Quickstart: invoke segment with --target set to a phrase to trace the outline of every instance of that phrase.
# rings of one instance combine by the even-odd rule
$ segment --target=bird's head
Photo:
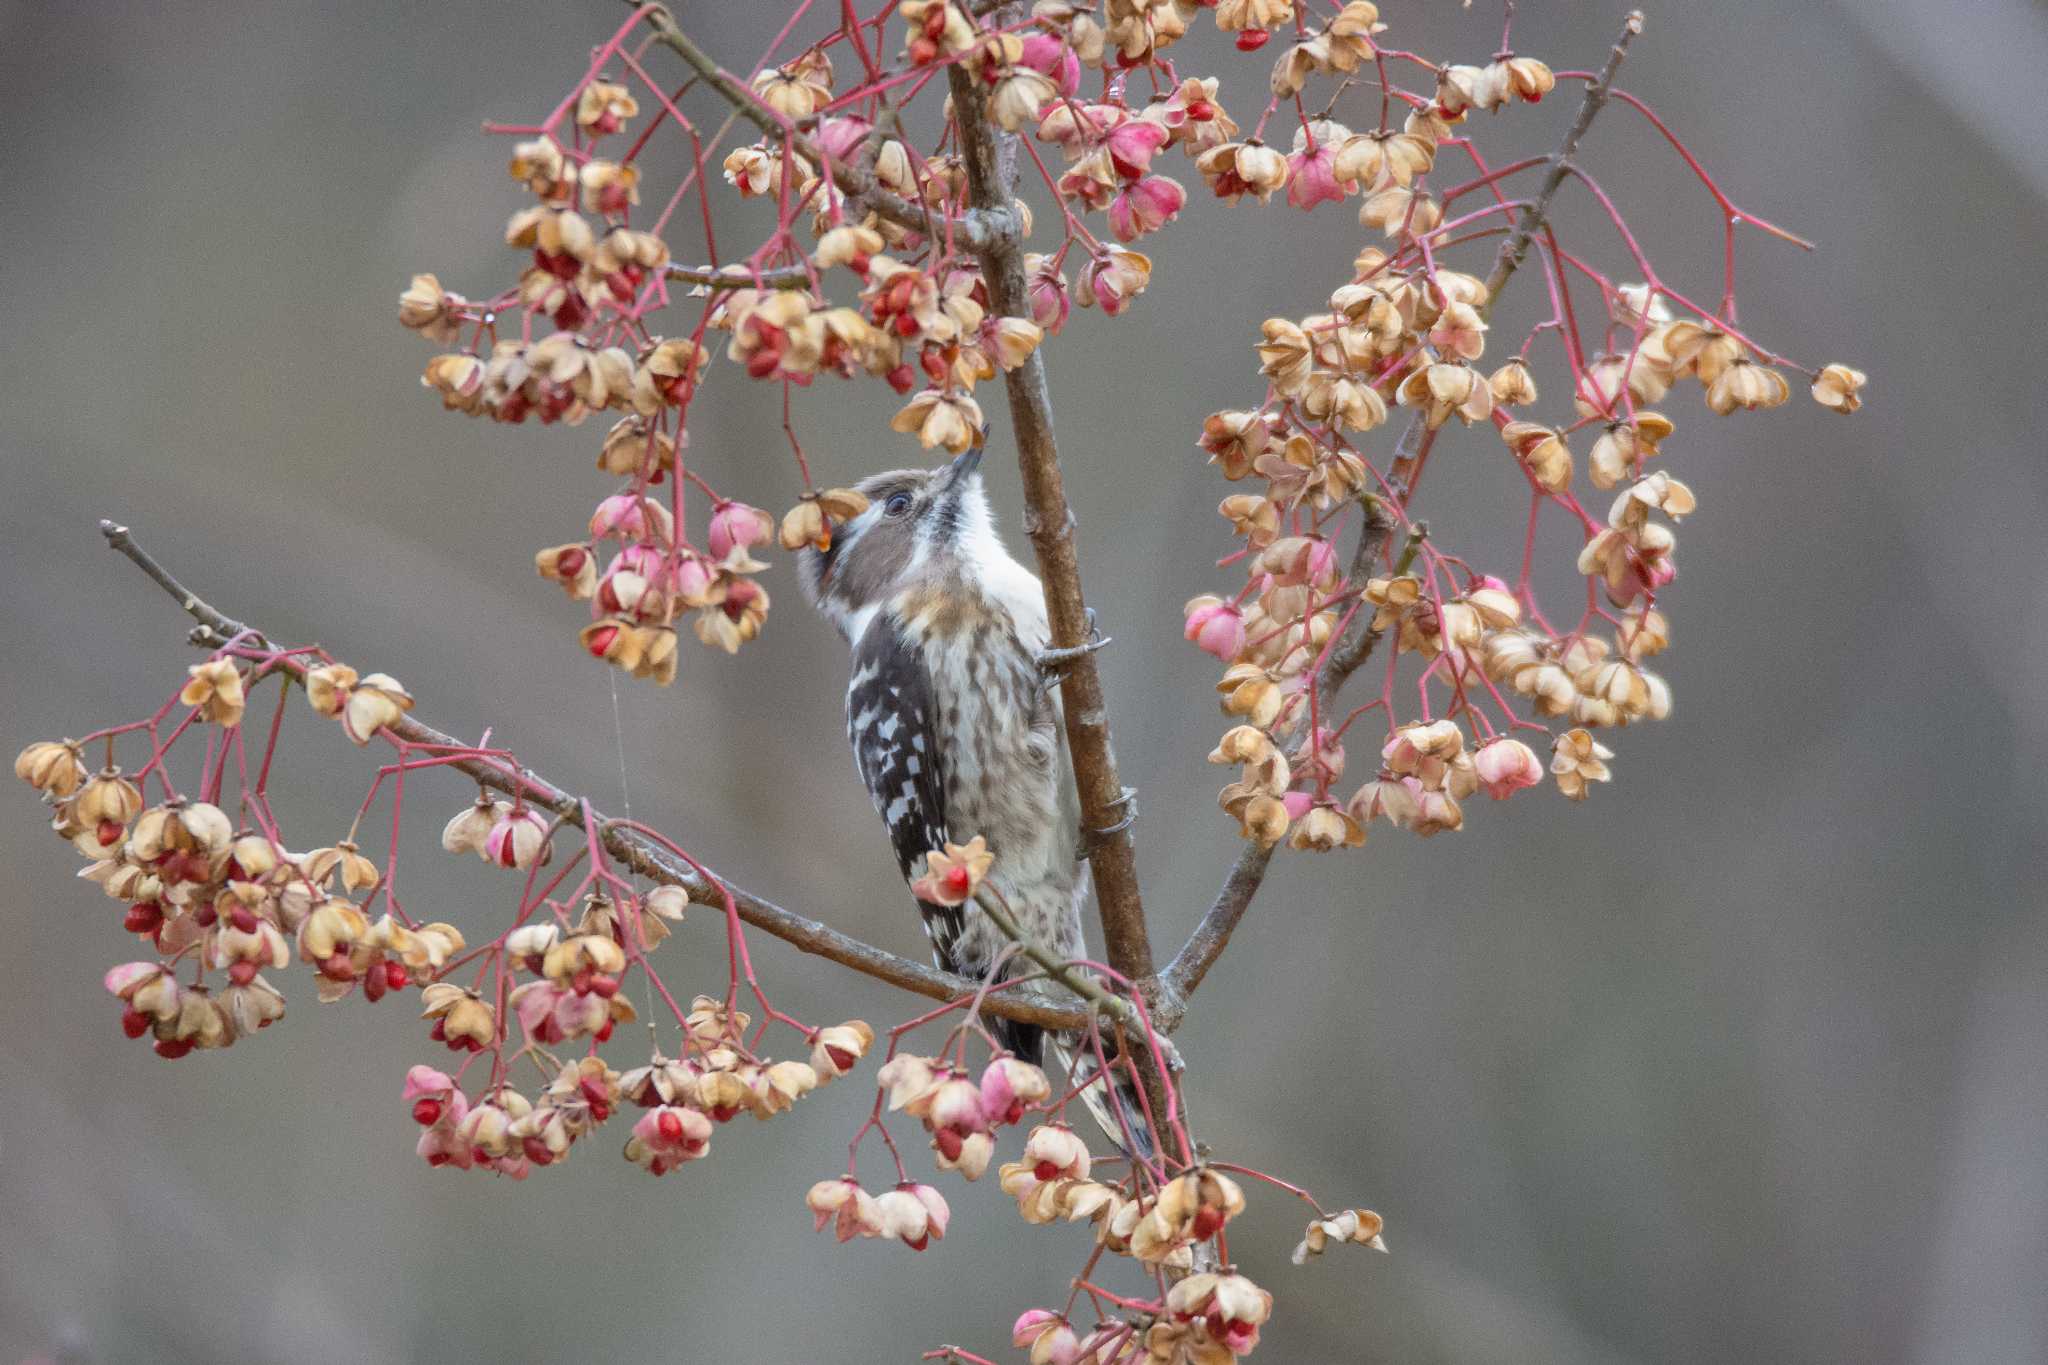
[[[989,508],[979,469],[982,450],[976,446],[942,467],[878,472],[855,486],[870,502],[861,514],[836,529],[829,549],[806,548],[800,554],[799,571],[808,598],[851,639],[857,640],[874,610],[908,587],[925,580],[942,580],[959,575],[978,544],[993,539]]]

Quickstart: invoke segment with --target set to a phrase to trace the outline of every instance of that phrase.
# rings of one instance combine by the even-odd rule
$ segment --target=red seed
[[[964,1140],[958,1132],[949,1128],[941,1128],[935,1134],[935,1146],[947,1160],[958,1160],[964,1146]]]
[[[384,977],[389,988],[393,990],[401,990],[410,982],[409,973],[402,963],[387,961],[383,966]]]
[[[613,1021],[608,1018],[603,1027],[592,1036],[600,1043],[609,1041],[613,1033]]]
[[[412,1108],[412,1116],[415,1122],[423,1126],[431,1126],[440,1120],[443,1112],[443,1107],[440,1101],[430,1097],[426,1097],[417,1101]]]
[[[1239,32],[1235,41],[1236,48],[1244,52],[1253,52],[1263,47],[1270,39],[1270,32],[1264,29],[1246,28]]]
[[[138,1038],[151,1027],[151,1018],[131,1006],[125,1008],[121,1017],[121,1027],[126,1036],[131,1039]]]
[[[122,822],[111,819],[104,819],[97,823],[96,834],[98,841],[103,847],[110,846],[120,840],[125,832],[125,826]]]
[[[158,902],[150,901],[130,905],[124,916],[124,927],[131,932],[144,935],[155,935],[163,925],[164,917]]]
[[[610,999],[615,996],[619,988],[619,983],[615,978],[605,975],[597,975],[592,978],[589,984],[589,989],[603,999]]]
[[[675,1112],[663,1112],[657,1116],[657,1129],[663,1141],[672,1145],[681,1142],[684,1136],[684,1123]]]
[[[258,968],[256,962],[245,960],[239,960],[229,965],[228,974],[233,985],[246,986],[256,977]]]
[[[1226,1220],[1222,1211],[1214,1208],[1204,1207],[1198,1211],[1193,1221],[1191,1231],[1195,1241],[1206,1241],[1224,1226]]]
[[[543,1140],[536,1136],[524,1138],[522,1146],[526,1155],[537,1166],[548,1166],[555,1158],[555,1154],[551,1151]]]
[[[851,1071],[858,1059],[854,1053],[841,1048],[828,1046],[825,1051],[834,1068],[841,1072]]]
[[[245,934],[256,932],[258,925],[257,916],[245,906],[236,905],[230,913],[230,921],[236,930]]]
[[[153,1045],[154,1050],[159,1056],[169,1060],[181,1058],[193,1050],[193,1044],[187,1040],[159,1039]]]
[[[591,633],[587,643],[588,652],[598,658],[604,658],[619,634],[619,627],[606,625]]]

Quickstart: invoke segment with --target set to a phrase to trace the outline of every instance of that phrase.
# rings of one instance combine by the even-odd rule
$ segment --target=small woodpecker
[[[925,853],[981,835],[995,856],[990,879],[1025,934],[1064,959],[1082,955],[1081,908],[1090,891],[1079,805],[1054,678],[1045,662],[1050,633],[1040,580],[1009,554],[992,525],[976,447],[939,468],[878,473],[858,484],[870,506],[836,531],[827,550],[804,549],[799,569],[808,596],[852,646],[852,672],[846,698],[848,733],[858,772],[889,832],[899,870],[908,882],[923,873]],[[973,902],[952,907],[918,902],[937,965],[971,979],[984,977],[1008,940]],[[1022,1061],[1042,1063],[1043,1029],[992,1017],[990,1030]],[[1074,1056],[1076,1039],[1054,1039],[1077,1084],[1096,1070],[1093,1056]],[[1118,1127],[1096,1085],[1083,1096],[1114,1137]],[[1136,1099],[1119,1094],[1114,1102],[1135,1118]]]

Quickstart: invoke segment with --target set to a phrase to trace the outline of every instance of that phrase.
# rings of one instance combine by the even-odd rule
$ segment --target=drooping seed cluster
[[[625,1145],[626,1158],[658,1175],[706,1154],[712,1129],[745,1113],[765,1120],[852,1068],[874,1040],[863,1021],[810,1029],[761,1001],[771,1020],[799,1030],[809,1057],[779,1061],[762,1052],[763,1033],[735,1003],[739,987],[677,1007],[647,959],[682,920],[687,896],[673,883],[641,890],[599,862],[595,840],[570,855],[563,873],[542,884],[539,871],[554,861],[559,824],[532,804],[483,792],[442,827],[440,846],[526,878],[514,922],[473,952],[455,924],[417,919],[403,908],[395,887],[404,773],[463,761],[507,778],[521,771],[508,753],[408,739],[403,732],[414,698],[389,674],[361,674],[310,649],[277,650],[241,636],[189,672],[184,685],[149,719],[100,731],[85,741],[38,741],[16,756],[15,774],[44,795],[55,831],[89,861],[80,873],[123,907],[123,925],[153,956],[110,968],[103,984],[121,1002],[121,1029],[168,1059],[236,1044],[284,1017],[283,973],[296,961],[309,968],[319,1002],[375,1001],[417,988],[427,1037],[462,1057],[454,1072],[413,1066],[402,1090],[422,1131],[416,1151],[428,1163],[521,1177],[556,1162],[624,1105],[644,1110]],[[355,828],[331,845],[297,853],[287,848],[264,789],[278,759],[284,696],[260,754],[246,752],[244,723],[252,689],[274,677],[301,685],[314,712],[337,721],[358,746],[380,738],[398,749],[358,813],[359,826],[388,777],[396,777],[390,851],[382,868],[360,850]],[[595,1051],[638,1014],[625,992],[637,972],[673,1011],[680,1046],[621,1073]],[[173,785],[172,762],[205,735],[196,798]],[[150,759],[131,776],[113,762],[119,742],[146,742]],[[107,760],[91,773],[84,753],[103,740]],[[489,1066],[465,1091],[464,1075],[480,1060]],[[564,891],[564,879],[581,864],[584,878]]]
[[[1065,1117],[1074,1093],[1056,1094],[1044,1072],[996,1049],[978,1075],[965,1066],[966,1041],[982,1029],[970,1015],[953,1026],[935,1055],[904,1050],[905,1035],[960,1003],[893,1029],[873,1111],[854,1143],[854,1157],[869,1129],[878,1131],[895,1165],[898,1183],[884,1194],[870,1194],[853,1172],[817,1182],[806,1197],[820,1231],[830,1226],[839,1241],[895,1238],[920,1251],[945,1233],[951,1209],[939,1190],[912,1178],[884,1114],[902,1113],[923,1125],[937,1168],[973,1181],[985,1174],[1006,1131],[1036,1115],[1017,1158],[998,1165],[998,1182],[1028,1226],[1085,1226],[1094,1249],[1065,1309],[1030,1308],[1015,1320],[1011,1340],[1035,1362],[1230,1361],[1253,1350],[1273,1305],[1270,1293],[1228,1267],[1228,1225],[1248,1208],[1243,1188],[1225,1169],[1192,1152],[1177,1122],[1150,1125],[1164,1139],[1158,1156],[1100,1162]],[[1304,1191],[1253,1171],[1248,1173],[1288,1191],[1316,1210],[1296,1261],[1345,1240],[1384,1251],[1379,1216],[1367,1210],[1325,1211]],[[977,892],[988,869],[976,850],[961,848],[930,854],[929,890],[943,891],[958,879],[963,897]],[[1139,1271],[1146,1290],[1133,1296],[1110,1290],[1100,1265],[1109,1256]],[[1084,1297],[1094,1311],[1092,1323],[1075,1308]]]
[[[1361,194],[1360,220],[1390,241],[1363,248],[1322,314],[1265,320],[1256,352],[1267,396],[1258,409],[1220,411],[1206,418],[1199,443],[1226,479],[1246,486],[1218,506],[1243,547],[1222,562],[1242,566],[1246,583],[1233,596],[1197,595],[1184,608],[1186,638],[1227,665],[1217,685],[1225,715],[1237,722],[1209,757],[1241,771],[1218,798],[1248,840],[1318,851],[1360,845],[1375,818],[1425,836],[1463,827],[1463,802],[1482,789],[1497,800],[1542,781],[1546,763],[1518,732],[1542,739],[1558,789],[1575,801],[1612,776],[1593,730],[1669,715],[1671,687],[1645,666],[1671,639],[1659,592],[1676,576],[1674,525],[1697,506],[1691,488],[1664,470],[1645,469],[1675,425],[1651,407],[1681,381],[1695,380],[1713,414],[1777,406],[1790,395],[1782,365],[1734,327],[1733,280],[1717,314],[1654,282],[1617,285],[1546,236],[1537,257],[1555,306],[1508,357],[1486,369],[1495,294],[1520,259],[1498,243],[1517,211],[1461,129],[1473,112],[1540,100],[1556,83],[1544,65],[1504,53],[1489,65],[1442,68],[1431,95],[1392,92],[1409,107],[1402,126],[1359,135],[1326,119],[1304,121],[1293,158],[1243,180],[1243,192],[1289,192],[1304,207]],[[1456,432],[1479,425],[1497,431],[1513,481],[1531,499],[1527,531],[1511,580],[1446,551],[1413,513],[1426,463]],[[1552,623],[1533,588],[1538,517],[1552,508],[1582,528],[1586,605],[1575,621]],[[1552,425],[1519,414],[1540,402],[1534,369],[1539,338],[1558,335],[1573,420]],[[1361,787],[1343,788],[1346,733],[1371,710],[1382,711],[1380,762]],[[1379,695],[1359,706],[1333,707],[1336,691],[1377,644],[1387,656]],[[1839,364],[1809,376],[1817,403],[1853,412],[1865,377]],[[1591,433],[1586,479],[1613,499],[1603,525],[1577,501],[1571,437]],[[1596,287],[1606,323],[1595,350],[1569,300],[1574,272]],[[1420,187],[1447,151],[1466,153],[1479,175],[1433,198]],[[1296,92],[1301,72],[1339,69],[1301,57],[1275,71],[1275,91]],[[1458,249],[1494,256],[1488,279],[1447,265]],[[1495,203],[1447,220],[1458,198],[1485,189]],[[1412,693],[1400,683],[1403,655],[1415,660]],[[1383,434],[1392,414],[1404,418],[1398,440]]]

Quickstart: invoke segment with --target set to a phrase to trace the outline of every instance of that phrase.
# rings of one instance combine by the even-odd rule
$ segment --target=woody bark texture
[[[1004,378],[1026,502],[1026,526],[1044,589],[1054,650],[1083,645],[1089,633],[1074,533],[1074,520],[1065,494],[1053,427],[1052,409],[1041,354],[1037,351]],[[998,227],[975,250],[996,316],[1031,317],[1020,237],[1011,204],[1013,163],[1006,167],[998,135],[988,117],[985,94],[964,64],[948,71],[971,205]],[[1064,666],[1061,686],[1064,720],[1086,827],[1093,832],[1119,824],[1124,792],[1112,746],[1102,686],[1093,654],[1081,654]],[[1150,982],[1154,966],[1135,869],[1133,841],[1128,826],[1114,834],[1091,836],[1089,857],[1109,965],[1136,982]]]

